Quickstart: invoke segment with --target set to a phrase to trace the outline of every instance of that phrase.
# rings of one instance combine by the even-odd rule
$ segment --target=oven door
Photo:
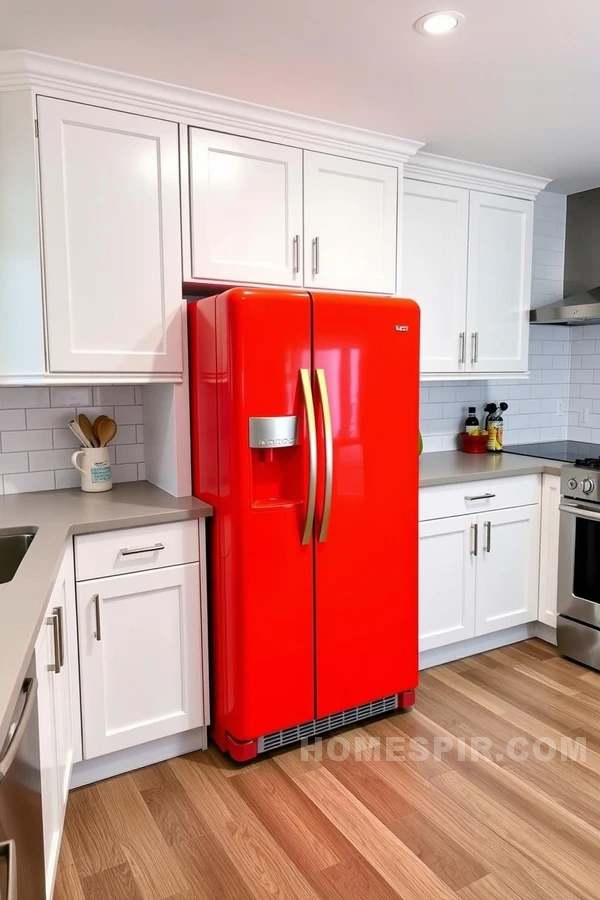
[[[564,500],[560,506],[559,562],[558,583],[558,613],[600,629],[600,508],[594,504]]]

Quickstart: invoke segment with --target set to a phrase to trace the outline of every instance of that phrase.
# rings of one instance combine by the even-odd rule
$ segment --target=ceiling
[[[566,194],[600,185],[600,117],[598,110],[600,7],[599,0],[451,0],[466,17],[458,32],[440,37],[425,37],[411,27],[418,16],[444,5],[432,0],[302,0],[117,0],[0,0],[0,49],[29,49],[423,141],[431,152],[554,178],[552,189]]]

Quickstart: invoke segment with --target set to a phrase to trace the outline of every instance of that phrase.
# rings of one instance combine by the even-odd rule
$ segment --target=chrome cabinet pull
[[[25,702],[18,721],[14,729],[12,737],[5,750],[3,755],[0,759],[0,783],[5,778],[17,753],[21,739],[26,729],[34,707],[37,694],[38,684],[36,677],[31,677],[24,680],[21,690],[21,693],[25,695]]]
[[[312,269],[313,275],[317,275],[319,272],[319,237],[315,237],[312,241]]]
[[[465,501],[476,501],[495,498],[496,495],[492,493],[486,493],[481,495],[465,496]]]
[[[322,521],[319,536],[319,542],[325,542],[327,535],[331,512],[333,476],[333,447],[332,426],[325,371],[321,369],[316,369],[316,376],[320,394],[324,431],[324,448],[325,480]]]
[[[55,608],[49,621],[51,622],[53,629],[54,659],[54,671],[56,675],[60,674],[62,666],[61,659],[60,628],[59,617]]]
[[[466,360],[466,336],[465,332],[461,332],[459,336],[459,364],[464,364]]]
[[[298,274],[300,270],[299,255],[299,236],[300,235],[296,234],[293,239],[293,274]]]
[[[5,857],[6,861],[7,885],[6,900],[17,900],[17,852],[15,840],[8,840],[0,844],[0,859]]]
[[[471,361],[472,364],[476,364],[478,362],[479,350],[479,333],[474,331],[471,335],[472,348]]]
[[[95,607],[95,623],[96,629],[94,635],[95,639],[100,642],[102,638],[101,629],[100,600],[99,594],[95,594],[92,599]]]
[[[484,546],[484,550],[488,553],[492,552],[491,551],[491,535],[492,525],[491,521],[485,521],[484,524],[484,528],[486,532],[486,542]]]
[[[308,369],[301,368],[300,375],[305,407],[305,411],[308,434],[309,452],[309,479],[307,500],[306,515],[302,538],[302,544],[307,545],[310,541],[314,521],[316,500],[317,460],[317,446],[315,413],[310,373]]]
[[[119,553],[123,556],[130,556],[138,554],[161,551],[165,549],[165,545],[161,543],[156,543],[155,545],[138,548],[130,549],[126,548],[120,549]]]
[[[60,606],[53,609],[53,614],[57,617],[59,637],[60,657],[60,667],[62,668],[65,663],[65,653],[64,628],[63,607]]]
[[[478,524],[471,524],[472,536],[472,548],[471,553],[475,558],[478,554]]]

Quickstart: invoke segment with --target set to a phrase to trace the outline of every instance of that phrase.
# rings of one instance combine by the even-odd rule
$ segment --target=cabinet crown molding
[[[400,165],[413,156],[424,144],[420,142],[239,100],[112,70],[25,50],[0,52],[0,91],[30,90],[59,98],[74,100],[158,117],[189,125],[242,135],[390,165]]]
[[[407,163],[404,169],[404,177],[458,187],[469,188],[485,192],[508,195],[524,199],[534,200],[538,193],[547,187],[552,179],[541,177],[423,152],[419,153]]]

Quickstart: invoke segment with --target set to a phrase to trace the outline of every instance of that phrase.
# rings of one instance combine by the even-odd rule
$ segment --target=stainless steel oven
[[[585,460],[572,467],[564,467],[561,473],[562,500],[560,510],[557,641],[559,650],[562,654],[592,667],[600,669],[600,471],[595,460]]]
[[[6,735],[0,735],[0,900],[46,900],[45,881],[39,740],[37,705],[37,682],[33,661],[24,682]]]

